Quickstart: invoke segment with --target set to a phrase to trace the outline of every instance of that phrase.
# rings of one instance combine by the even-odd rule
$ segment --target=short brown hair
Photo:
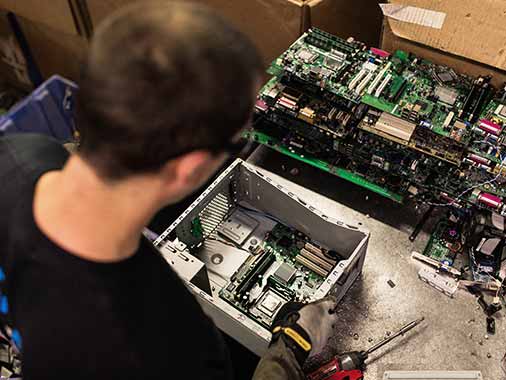
[[[207,7],[195,4],[164,1],[138,3],[120,10],[100,25],[95,34],[80,84],[77,107],[78,111],[77,127],[81,135],[79,154],[106,177],[115,179],[138,173],[157,171],[170,159],[197,149],[218,149],[229,141],[248,120],[253,106],[255,82],[262,70],[262,61],[250,40]]]

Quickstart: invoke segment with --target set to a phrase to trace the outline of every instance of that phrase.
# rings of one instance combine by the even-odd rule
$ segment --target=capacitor
[[[472,130],[474,132],[482,136],[485,136],[486,134],[487,133],[483,130],[477,127],[473,127]]]
[[[502,204],[502,199],[494,195],[489,193],[481,192],[478,196],[478,202],[479,202],[488,206],[496,209],[500,207]]]
[[[467,157],[474,162],[479,164],[488,165],[490,164],[490,160],[484,157],[475,154],[471,154]]]
[[[500,134],[502,130],[502,127],[496,123],[493,122],[489,120],[483,119],[479,123],[478,127],[482,130],[491,134],[496,135],[496,136]]]

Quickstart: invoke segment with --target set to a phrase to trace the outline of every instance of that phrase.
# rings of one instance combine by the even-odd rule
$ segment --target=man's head
[[[176,198],[186,195],[204,182],[222,162],[227,146],[249,120],[262,68],[261,60],[254,46],[246,37],[207,8],[189,3],[156,1],[138,3],[121,10],[102,23],[95,33],[80,86],[78,101],[78,128],[81,134],[80,156],[93,167],[100,176],[107,180],[115,181],[139,175],[157,175],[167,181],[167,186]]]

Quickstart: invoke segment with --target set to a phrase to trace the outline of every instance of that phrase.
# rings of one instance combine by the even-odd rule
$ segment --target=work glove
[[[273,337],[270,344],[274,343],[277,339],[282,338],[288,346],[292,349],[299,364],[302,365],[307,357],[315,355],[322,351],[333,332],[334,325],[337,321],[337,316],[335,312],[336,304],[336,299],[333,297],[327,297],[323,299],[309,304],[303,304],[299,302],[288,302],[281,308],[274,319],[272,326]]]

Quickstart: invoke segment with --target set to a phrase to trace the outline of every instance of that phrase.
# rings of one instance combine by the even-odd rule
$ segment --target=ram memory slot
[[[311,29],[308,33],[304,40],[307,43],[320,48],[327,51],[331,51],[333,49],[346,52],[346,53],[350,54],[354,52],[356,48],[354,45],[340,38],[318,29]]]
[[[244,279],[237,287],[237,293],[240,294],[250,289],[251,287],[257,280],[258,275],[262,273],[274,262],[275,258],[274,254],[271,252],[267,252],[257,263],[254,268],[251,269],[246,275]]]
[[[315,264],[314,264],[303,256],[298,254],[295,258],[295,260],[306,267],[319,275],[325,278],[328,274],[328,272],[321,268]]]
[[[316,255],[308,250],[304,248],[300,250],[300,254],[320,267],[328,272],[333,269],[333,265],[324,260],[320,258]]]
[[[304,245],[304,248],[322,259],[332,265],[332,267],[336,264],[336,260],[330,258],[326,256],[320,248],[308,242]]]

